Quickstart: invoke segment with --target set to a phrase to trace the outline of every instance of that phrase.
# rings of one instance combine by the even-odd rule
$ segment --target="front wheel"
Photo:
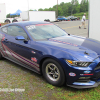
[[[55,86],[60,86],[64,84],[65,80],[65,75],[63,70],[60,64],[56,61],[52,59],[46,59],[43,63],[42,67],[42,71],[43,75],[47,82]]]
[[[14,22],[19,22],[15,19],[11,22],[13,23]]]

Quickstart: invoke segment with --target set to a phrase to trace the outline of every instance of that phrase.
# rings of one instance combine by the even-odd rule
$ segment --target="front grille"
[[[81,77],[75,82],[80,82],[85,83],[90,81],[90,77]]]
[[[96,70],[100,69],[100,63],[98,63],[98,65],[93,69]]]
[[[85,80],[78,80],[75,82],[86,83],[90,81],[91,80],[86,79],[88,80],[83,79]]]

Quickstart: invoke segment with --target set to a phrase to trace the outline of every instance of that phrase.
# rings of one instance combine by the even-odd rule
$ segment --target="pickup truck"
[[[57,20],[60,21],[67,21],[68,19],[66,17],[62,16],[58,16]]]
[[[67,19],[69,20],[73,20],[71,21],[76,20],[79,18],[72,16],[68,16]]]

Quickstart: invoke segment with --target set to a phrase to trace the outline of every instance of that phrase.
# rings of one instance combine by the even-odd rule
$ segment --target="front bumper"
[[[79,89],[88,88],[98,87],[96,86],[100,85],[100,82],[91,81],[87,83],[82,83],[74,82],[73,85],[68,85],[67,83],[67,87],[68,86]]]
[[[66,68],[65,72],[66,70],[66,75],[67,83],[66,81],[67,86],[68,86],[79,89],[87,88],[91,88],[96,87],[99,85],[100,85],[100,58],[98,58],[94,60],[93,63],[92,63],[87,67],[78,67],[70,66],[67,68]]]

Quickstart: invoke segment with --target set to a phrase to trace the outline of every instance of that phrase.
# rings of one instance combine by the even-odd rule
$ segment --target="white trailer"
[[[20,14],[20,18],[21,17],[23,21],[29,21],[27,20],[32,21],[42,21],[46,20],[55,21],[56,20],[56,16],[55,11],[28,11],[30,12],[26,11],[24,11]]]
[[[20,13],[20,17],[10,18],[6,18],[6,8],[5,3],[1,3],[3,4],[0,4],[0,23],[5,23],[3,22],[9,23],[23,21],[46,21],[44,20],[49,21],[55,21],[56,19],[56,15],[55,11],[22,11],[22,13]]]
[[[0,23],[3,23],[5,21],[6,17],[6,8],[5,3],[0,3]]]
[[[100,24],[99,26],[100,18],[100,0],[89,0],[89,38],[92,38],[100,41]]]
[[[0,23],[4,23],[5,22],[9,23],[12,22],[13,18],[6,18],[6,7],[5,3],[0,3]]]

